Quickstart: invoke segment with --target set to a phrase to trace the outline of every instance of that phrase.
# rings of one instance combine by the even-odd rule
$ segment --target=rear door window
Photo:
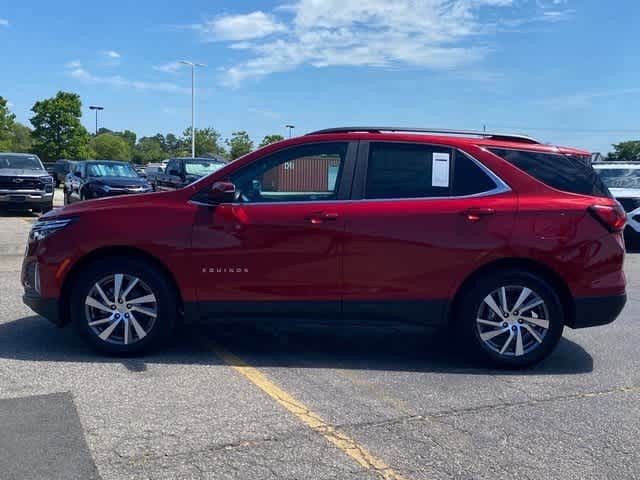
[[[475,162],[463,154],[446,147],[420,144],[381,142],[372,142],[370,146],[364,198],[371,199],[419,198],[430,198],[473,195],[496,189],[497,185]]]
[[[558,154],[537,152],[521,150],[501,149],[491,148],[489,150],[531,176],[551,187],[566,192],[585,195],[604,197],[611,197],[609,190],[595,170],[577,157]]]

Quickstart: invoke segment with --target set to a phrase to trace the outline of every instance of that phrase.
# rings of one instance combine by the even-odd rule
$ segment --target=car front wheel
[[[524,368],[539,362],[550,354],[558,343],[564,328],[564,314],[562,304],[555,291],[546,280],[535,274],[523,271],[505,271],[483,277],[473,284],[464,295],[459,324],[467,344],[473,352],[496,366],[506,368]]]
[[[143,260],[137,258],[115,257],[92,264],[79,275],[72,293],[71,304],[72,319],[76,325],[95,347],[108,354],[119,355],[138,354],[157,346],[167,338],[172,329],[177,313],[176,295],[172,286],[163,273]]]

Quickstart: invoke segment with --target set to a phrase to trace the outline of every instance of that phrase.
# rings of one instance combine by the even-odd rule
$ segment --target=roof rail
[[[361,126],[363,127],[341,127],[325,129],[308,133],[307,135],[313,135],[339,133],[360,132],[378,133],[387,132],[399,132],[422,133],[432,134],[455,135],[477,136],[493,140],[500,140],[527,143],[536,144],[540,144],[541,142],[531,137],[525,135],[501,133],[480,131],[468,130],[440,129],[424,128],[390,127]]]

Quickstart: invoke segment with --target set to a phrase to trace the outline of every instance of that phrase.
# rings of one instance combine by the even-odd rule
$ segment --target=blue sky
[[[174,63],[185,57],[208,65],[198,72],[197,126],[212,126],[225,135],[242,128],[257,140],[268,133],[285,133],[284,124],[294,123],[298,134],[324,127],[357,124],[373,124],[481,129],[485,123],[488,129],[524,132],[549,142],[607,152],[611,143],[640,137],[640,74],[638,25],[640,3],[635,0],[410,0],[352,0],[210,1],[156,2],[56,0],[0,3],[0,94],[9,100],[20,121],[27,122],[33,102],[65,89],[82,95],[85,125],[93,130],[94,117],[87,107],[91,104],[105,105],[100,124],[113,130],[131,129],[142,135],[182,131],[190,122],[190,73]]]

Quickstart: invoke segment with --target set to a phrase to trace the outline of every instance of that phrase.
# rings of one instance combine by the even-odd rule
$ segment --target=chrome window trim
[[[440,147],[449,148],[457,154],[460,154],[466,157],[479,167],[497,186],[493,189],[468,195],[458,195],[423,197],[409,197],[387,198],[363,198],[354,201],[400,201],[423,200],[444,200],[461,199],[478,198],[496,195],[512,191],[508,184],[505,182],[496,174],[485,165],[474,157],[466,152],[458,148],[445,145],[434,144],[430,144],[419,142],[396,142],[399,143],[404,143],[421,144]]]
[[[409,201],[432,200],[449,200],[479,198],[497,195],[513,191],[508,184],[490,169],[474,157],[456,147],[451,147],[444,146],[459,154],[463,155],[474,163],[495,183],[496,187],[490,190],[469,195],[449,196],[421,197],[408,197],[369,199],[365,198],[359,199],[335,200],[288,201],[278,202],[237,202],[227,203],[226,205],[238,206],[249,205],[259,206],[263,205],[267,206],[280,205],[294,205],[309,204],[313,205],[322,204],[339,204],[362,202]],[[209,204],[189,199],[189,203],[200,206],[215,207],[216,205]],[[421,142],[414,143],[425,144]]]

